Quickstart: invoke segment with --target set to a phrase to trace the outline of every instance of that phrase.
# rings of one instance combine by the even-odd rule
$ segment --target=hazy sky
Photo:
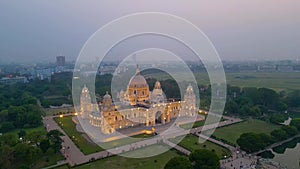
[[[203,1],[199,0],[182,1],[168,0],[161,1],[155,0],[150,1],[132,0],[108,1],[104,2],[99,0],[90,1],[80,0],[24,0],[20,1],[0,0],[0,62],[50,61],[54,61],[56,55],[65,55],[68,60],[75,60],[80,50],[87,39],[97,30],[102,26],[112,20],[125,15],[138,12],[164,12],[180,16],[190,21],[196,25],[205,32],[215,46],[220,55],[221,59],[225,60],[282,59],[300,59],[300,0],[218,0],[220,1],[207,0]]]

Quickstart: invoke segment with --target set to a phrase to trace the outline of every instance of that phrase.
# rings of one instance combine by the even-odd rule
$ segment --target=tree
[[[295,136],[298,132],[296,127],[294,126],[283,126],[280,128],[286,132],[288,137],[290,137]]]
[[[1,128],[1,132],[3,132],[4,133],[12,130],[16,128],[15,127],[12,122],[3,122]]]
[[[295,90],[297,91],[294,91],[289,94],[288,93],[287,102],[290,107],[298,107],[300,104],[300,90]]]
[[[18,133],[18,137],[21,138],[22,138],[26,135],[26,131],[24,130],[20,130]]]
[[[15,134],[11,133],[7,133],[3,134],[0,138],[0,143],[5,144],[10,146],[14,146],[18,141],[18,140]]]
[[[264,142],[263,141],[259,135],[254,133],[245,133],[241,135],[237,141],[237,143],[241,148],[242,149],[249,153],[254,152],[261,150],[264,146]]]
[[[225,111],[229,113],[237,114],[240,113],[239,105],[235,102],[236,101],[231,100],[227,102],[226,101]]]
[[[180,156],[181,157],[175,157],[168,161],[164,168],[165,169],[192,169],[192,167],[191,163],[188,158]]]
[[[57,130],[51,130],[51,131],[47,133],[47,136],[51,144],[51,146],[55,152],[57,152],[62,148],[61,143],[64,141],[59,137],[63,135],[62,133]]]
[[[295,126],[298,130],[299,132],[300,130],[300,118],[295,118],[294,120],[293,118],[290,125],[292,126]]]
[[[276,114],[272,114],[270,120],[271,122],[277,124],[282,123],[286,120],[288,119],[288,115],[281,113],[274,113]]]
[[[43,153],[45,153],[50,147],[50,143],[48,139],[45,139],[41,141],[39,145],[39,146]]]
[[[216,154],[208,150],[204,149],[198,149],[200,150],[196,150],[190,154],[189,158],[192,163],[194,169],[219,169],[220,165],[219,160],[220,160]]]
[[[270,107],[274,107],[274,108],[278,105],[279,99],[279,94],[277,94],[274,90],[266,88],[260,88],[258,89],[259,97],[259,103],[266,106],[270,108]]]
[[[273,137],[276,141],[280,141],[286,139],[287,135],[287,134],[284,130],[280,129],[276,129],[271,132],[271,136],[273,136]]]
[[[4,145],[0,146],[0,164],[1,168],[12,168],[12,164],[14,159],[13,156],[13,148],[7,145]]]

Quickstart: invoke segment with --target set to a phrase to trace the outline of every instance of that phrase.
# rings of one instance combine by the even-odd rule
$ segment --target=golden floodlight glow
[[[60,119],[61,118],[65,117],[63,115],[59,115]]]
[[[77,116],[78,114],[76,111],[74,115]]]

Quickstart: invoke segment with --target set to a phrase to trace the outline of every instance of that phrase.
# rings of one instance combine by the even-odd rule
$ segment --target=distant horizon
[[[267,60],[222,60],[222,63],[256,63],[273,62],[290,61],[294,63],[296,62],[300,64],[300,60],[298,59],[269,59]],[[20,61],[2,62],[2,60],[0,60],[0,66],[7,65],[23,65],[30,66],[28,65],[52,64],[56,64],[56,61],[54,56],[54,60],[49,60],[33,62],[32,61],[24,62]],[[114,63],[114,64],[119,63],[123,60],[106,60],[102,62],[101,63],[101,64]],[[74,60],[68,60],[66,56],[66,63],[69,64],[75,63],[76,62],[75,58]],[[185,60],[185,62],[192,62],[196,61],[192,59],[190,60]],[[172,63],[172,60],[161,60],[164,61],[171,61]],[[146,62],[145,64],[147,64]]]

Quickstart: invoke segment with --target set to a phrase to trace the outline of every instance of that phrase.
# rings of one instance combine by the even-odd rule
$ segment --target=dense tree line
[[[198,149],[200,150],[196,150],[190,154],[188,158],[180,156],[181,157],[175,157],[168,161],[169,162],[165,165],[164,169],[219,169],[220,165],[220,160],[217,155],[213,152],[208,150],[202,149]]]
[[[21,140],[18,139],[15,134],[10,133],[4,134],[0,137],[0,168],[32,168],[38,161],[42,160],[46,160],[55,154],[58,153],[61,148],[62,139],[60,138],[61,134],[58,130],[53,130],[46,134],[46,133],[38,131],[26,134],[25,130],[24,132],[19,132],[19,137],[21,136],[24,138]]]
[[[226,101],[225,112],[230,114],[247,117],[251,116],[255,118],[260,118],[264,120],[268,119],[273,123],[282,123],[288,118],[288,114],[283,113],[296,108],[299,108],[300,104],[298,103],[300,99],[299,91],[293,91],[288,93],[284,92],[277,92],[271,89],[265,88],[261,88],[247,87],[243,88],[235,87],[228,86],[227,103]]]
[[[23,128],[36,127],[40,125],[41,125],[41,117],[42,113],[37,103],[37,101],[35,97],[30,93],[23,90],[16,88],[15,90],[14,86],[0,86],[0,100],[1,98],[0,107],[0,132],[5,132],[10,131],[17,128]]]
[[[240,147],[241,149],[247,151],[245,152],[251,153],[256,152],[263,149],[268,146],[277,142],[285,140],[293,136],[297,135],[300,131],[296,127],[292,125],[293,126],[282,126],[281,128],[273,130],[269,136],[269,134],[261,133],[245,133],[241,135],[237,141],[237,143]]]

